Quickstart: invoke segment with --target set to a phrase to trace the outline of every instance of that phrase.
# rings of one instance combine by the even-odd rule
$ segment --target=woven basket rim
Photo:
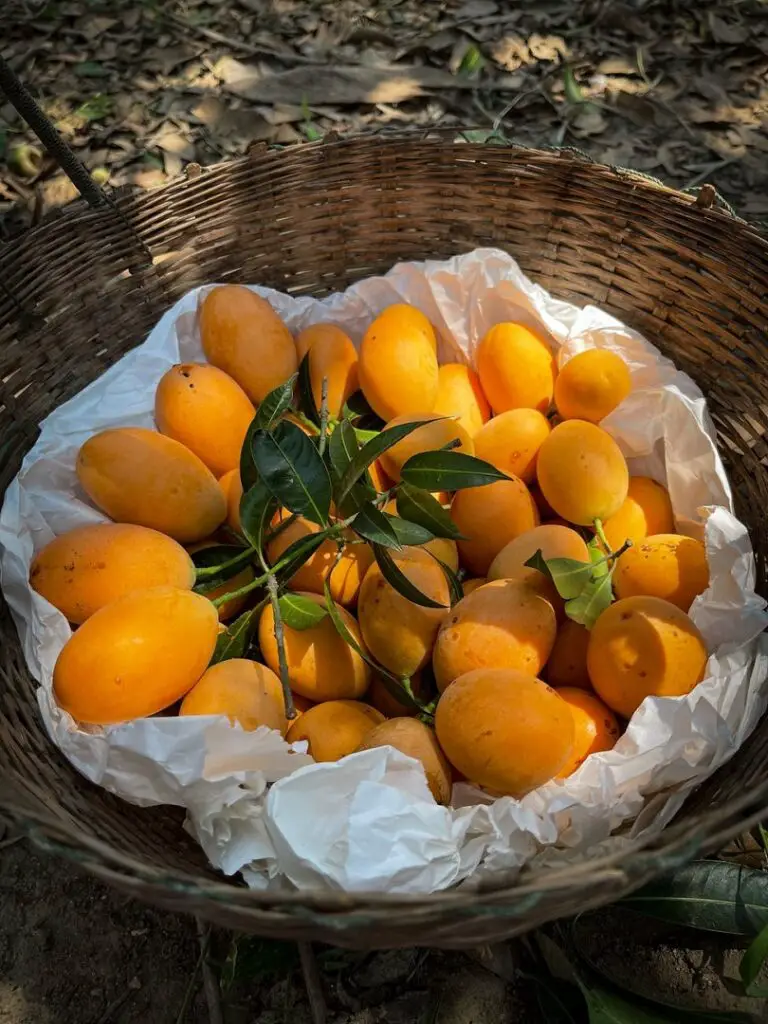
[[[508,898],[510,908],[529,894],[568,885],[599,872],[624,871],[629,886],[642,883],[651,867],[658,874],[660,864],[672,867],[709,848],[714,840],[723,841],[737,833],[747,821],[757,821],[768,812],[768,781],[747,791],[727,806],[701,812],[694,820],[674,822],[657,834],[630,840],[623,853],[601,854],[589,860],[547,869],[547,880],[525,868],[520,878],[492,877],[478,890],[452,889],[410,896],[375,893],[337,893],[301,891],[280,894],[247,889],[234,880],[215,880],[199,874],[160,868],[120,850],[117,846],[88,836],[83,830],[51,814],[30,811],[8,794],[0,792],[0,812],[28,835],[39,847],[77,862],[109,881],[133,879],[146,889],[182,892],[215,902],[265,907],[284,907],[287,913],[339,913],[351,909],[440,907],[456,913],[477,903],[479,895],[500,905]],[[757,244],[768,260],[768,242],[757,228],[725,209],[700,203],[696,194],[684,193],[640,172],[596,162],[578,151],[538,149],[507,141],[503,146],[454,141],[475,163],[491,150],[505,149],[512,160],[571,162],[627,184],[631,194],[661,198],[668,210],[697,208],[698,215],[716,231],[719,223],[737,224],[742,236]],[[279,161],[281,153],[296,154],[297,147],[282,149],[258,143],[242,158],[198,169],[149,192],[119,195],[115,204],[119,216],[144,222],[161,215],[165,202],[199,179],[214,184],[240,168],[258,167],[263,160]],[[41,238],[54,238],[63,223],[74,230],[98,217],[115,217],[114,209],[92,210],[78,201],[5,246],[5,259],[15,247],[33,245]],[[413,131],[399,129],[323,139],[300,147],[303,152],[332,154],[348,146],[369,146],[372,159],[381,147],[415,142]],[[446,146],[444,135],[431,129],[418,141],[426,145]],[[444,134],[459,135],[460,129],[450,128]]]

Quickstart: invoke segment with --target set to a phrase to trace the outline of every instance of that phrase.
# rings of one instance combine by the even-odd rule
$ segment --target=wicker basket
[[[768,244],[744,223],[697,200],[634,175],[589,163],[575,155],[456,143],[451,138],[378,137],[313,144],[281,151],[253,150],[248,157],[180,180],[157,192],[121,199],[116,209],[91,210],[76,206],[24,237],[0,256],[0,408],[3,490],[13,478],[42,418],[139,342],[173,301],[195,285],[228,280],[262,284],[294,293],[325,294],[407,259],[442,258],[482,245],[509,250],[532,278],[563,299],[599,305],[646,334],[703,388],[708,398],[741,519],[748,525],[757,554],[758,589],[766,593],[768,479],[764,433],[768,425]],[[85,782],[49,742],[36,708],[35,684],[26,670],[13,623],[3,605],[0,701],[0,809],[9,820],[25,829],[39,846],[66,856],[129,894],[245,931],[359,947],[410,945],[464,946],[494,941],[616,898],[676,864],[722,843],[768,810],[768,782],[763,764],[768,746],[767,719],[732,761],[696,793],[676,822],[657,837],[569,868],[529,870],[474,893],[451,892],[422,897],[257,894],[209,870],[202,852],[183,831],[181,814],[171,808],[138,809]]]

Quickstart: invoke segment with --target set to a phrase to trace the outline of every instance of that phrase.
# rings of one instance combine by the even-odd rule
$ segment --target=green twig
[[[253,547],[243,549],[235,556],[226,562],[215,566],[201,567],[196,569],[196,580],[201,581],[219,574],[227,570],[232,566],[239,564],[245,557],[254,555],[257,550]],[[246,560],[243,567],[247,564]]]
[[[328,400],[328,379],[325,375],[322,380],[321,388],[320,431],[318,449],[320,456],[324,454],[327,442],[328,421],[329,417]]]
[[[593,523],[595,530],[597,536],[606,553],[610,555],[611,547],[605,535],[602,520],[599,518],[595,518]]]
[[[270,574],[267,583],[268,592],[274,620],[274,634],[277,646],[281,685],[282,685],[287,720],[295,719],[296,714],[291,691],[287,660],[285,649],[284,630],[279,604],[278,585],[275,574]]]

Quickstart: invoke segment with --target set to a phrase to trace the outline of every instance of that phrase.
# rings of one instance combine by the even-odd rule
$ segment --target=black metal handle
[[[0,87],[9,101],[34,131],[49,153],[58,163],[90,205],[96,207],[111,205],[111,201],[94,180],[86,168],[62,138],[52,123],[8,64],[0,54]]]

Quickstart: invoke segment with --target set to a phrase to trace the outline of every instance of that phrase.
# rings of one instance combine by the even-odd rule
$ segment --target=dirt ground
[[[179,175],[191,161],[205,165],[240,154],[254,141],[291,146],[335,132],[390,127],[471,126],[534,146],[573,146],[608,164],[631,167],[687,189],[710,181],[743,217],[768,226],[768,7],[757,1],[690,4],[673,0],[546,0],[531,5],[479,0],[448,2],[330,0],[4,0],[2,52],[100,183],[116,188],[151,188]],[[210,1020],[199,972],[200,947],[195,922],[133,903],[21,842],[0,842],[0,1024],[191,1024]],[[331,1020],[337,1024],[534,1024],[547,1019],[537,1008],[535,986],[518,972],[525,945],[464,954],[417,950],[356,958],[327,949],[319,952]],[[584,941],[602,967],[622,984],[709,1009],[746,1009],[734,988],[740,951],[717,939],[641,922],[631,934],[607,912],[588,919]],[[5,238],[24,231],[74,196],[74,190],[7,104],[0,105],[0,227]],[[226,994],[227,1021],[239,1024],[302,1024],[310,1019],[293,948],[251,943]],[[215,936],[216,954],[223,963],[232,951],[231,936]],[[768,1020],[765,1004],[747,1004],[757,1020]]]

